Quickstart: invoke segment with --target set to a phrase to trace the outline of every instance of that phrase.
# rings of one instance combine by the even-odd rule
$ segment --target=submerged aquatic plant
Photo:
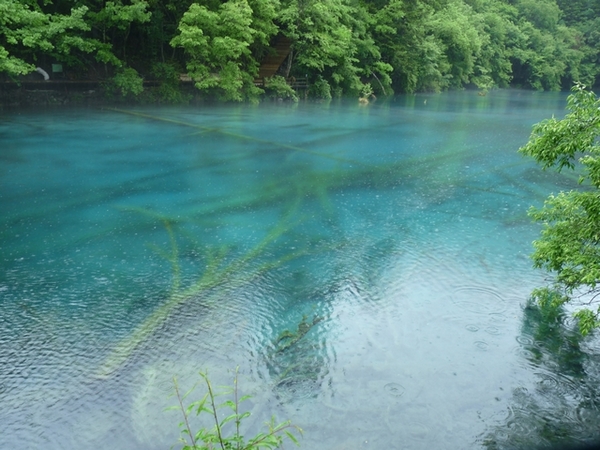
[[[328,170],[318,171],[291,171],[285,178],[267,179],[256,189],[249,189],[239,196],[231,197],[221,197],[198,207],[186,215],[192,221],[204,221],[220,217],[224,214],[248,209],[282,207],[287,211],[276,225],[252,248],[244,254],[232,258],[228,247],[204,248],[199,252],[205,255],[206,262],[199,277],[189,285],[183,286],[181,278],[180,256],[175,237],[174,225],[179,224],[180,220],[137,207],[138,212],[162,222],[169,236],[171,249],[167,251],[156,249],[159,254],[170,263],[173,276],[171,291],[164,303],[153,311],[131,334],[117,343],[97,373],[100,378],[109,376],[125,364],[135,350],[159,328],[173,312],[190,300],[200,297],[208,304],[216,304],[224,299],[226,288],[242,286],[264,273],[280,266],[291,260],[311,253],[329,250],[345,243],[337,239],[337,244],[303,241],[301,248],[278,258],[265,259],[266,250],[272,243],[292,230],[303,219],[299,211],[302,204],[308,200],[318,202],[323,214],[316,216],[316,220],[330,219],[337,212],[330,197],[336,193],[353,189],[374,189],[391,188],[417,179],[419,173],[431,171],[431,164],[440,167],[452,161],[460,161],[468,157],[474,150],[457,151],[453,149],[440,153],[403,159],[389,164],[375,165],[286,144],[279,143],[174,119],[157,117],[137,112],[114,110],[114,111],[191,128],[199,132],[217,133],[289,151],[290,155],[304,153],[331,160],[334,166]],[[435,186],[435,201],[453,196],[452,191],[442,190]],[[478,189],[472,186],[459,186],[457,180],[455,188],[468,189]],[[431,197],[427,186],[423,186],[423,195]]]
[[[228,288],[245,284],[261,274],[280,266],[290,260],[304,255],[307,251],[299,250],[279,258],[264,262],[258,265],[251,266],[252,262],[256,261],[270,244],[297,224],[292,218],[296,208],[292,208],[266,235],[261,241],[245,254],[226,263],[226,251],[220,250],[207,252],[207,262],[201,276],[197,281],[186,287],[181,286],[179,258],[179,253],[173,230],[169,221],[164,221],[164,225],[169,235],[171,248],[171,253],[161,253],[172,265],[173,280],[171,293],[165,303],[159,307],[128,336],[120,341],[114,348],[98,371],[96,377],[105,378],[111,375],[125,363],[136,349],[164,323],[174,310],[188,301],[202,294],[206,295],[205,301],[209,304],[223,298],[225,283]]]
[[[304,314],[298,326],[296,331],[283,330],[275,341],[275,352],[278,353],[286,351],[306,335],[311,329],[315,325],[324,320],[324,317],[315,315],[309,323],[307,316]]]
[[[311,339],[305,338],[318,324],[325,320],[325,316],[315,315],[310,319],[304,314],[295,330],[285,329],[274,339],[265,356],[266,363],[273,378],[273,385],[280,395],[291,391],[296,398],[302,391],[305,395],[311,396],[315,394],[315,389],[319,384],[324,369],[326,370],[327,364],[323,362],[322,346],[318,343]]]

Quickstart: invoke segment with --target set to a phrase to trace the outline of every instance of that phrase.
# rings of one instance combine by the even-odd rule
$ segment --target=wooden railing
[[[308,78],[304,77],[300,77],[298,78],[294,77],[290,77],[286,79],[287,84],[294,89],[308,89],[309,85]],[[263,78],[258,78],[254,80],[254,85],[260,87],[264,87],[266,81],[268,77]]]

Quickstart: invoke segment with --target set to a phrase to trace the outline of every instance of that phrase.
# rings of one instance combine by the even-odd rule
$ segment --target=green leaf
[[[243,419],[249,416],[250,412],[237,413],[240,400],[236,401],[228,400],[215,406],[215,411],[210,407],[202,407],[209,400],[213,406],[214,395],[211,383],[206,372],[200,372],[200,376],[205,383],[208,391],[201,400],[193,402],[185,408],[182,402],[180,406],[184,416],[184,421],[179,424],[181,436],[188,436],[193,445],[188,446],[186,440],[180,436],[180,441],[184,443],[184,448],[208,450],[220,448],[230,450],[245,450],[265,448],[270,449],[280,448],[284,437],[289,439],[298,446],[298,441],[294,435],[287,429],[291,427],[302,433],[301,429],[292,425],[289,421],[277,425],[273,416],[266,424],[268,432],[260,432],[246,442],[239,432],[238,426],[233,427],[223,427],[232,430],[230,434],[225,434],[222,426],[232,421],[238,424]],[[188,414],[196,408],[198,414],[207,411],[213,420],[214,425],[209,428],[200,428],[194,434],[189,427]],[[236,370],[233,387],[224,387],[223,392],[237,395],[238,377]],[[235,411],[221,420],[218,419],[218,412],[222,408]],[[177,397],[182,400],[179,395],[175,381],[176,393]],[[242,396],[241,399],[246,399],[250,396]]]
[[[583,85],[576,84],[567,102],[568,114],[562,119],[551,118],[535,125],[529,142],[519,150],[524,154],[532,157],[545,168],[556,167],[559,171],[566,168],[583,170],[580,176],[580,186],[570,191],[548,196],[542,208],[532,208],[529,212],[531,217],[542,225],[541,237],[533,242],[534,250],[532,257],[534,267],[545,269],[553,274],[555,287],[535,290],[532,295],[546,314],[553,315],[566,303],[575,301],[580,297],[589,304],[596,303],[596,289],[600,284],[600,149],[596,143],[600,135],[600,102],[593,92],[586,90]],[[587,335],[591,330],[600,326],[597,313],[586,307],[575,313],[582,334]]]

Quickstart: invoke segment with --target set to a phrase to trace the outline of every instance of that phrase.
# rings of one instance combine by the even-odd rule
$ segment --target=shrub
[[[158,86],[151,89],[152,101],[160,103],[177,104],[188,103],[191,96],[182,91],[180,80],[180,74],[181,72],[175,64],[159,62],[154,64],[151,72],[153,76],[158,82]]]
[[[330,84],[324,79],[320,75],[315,82],[310,85],[309,91],[309,95],[314,98],[328,100],[330,100],[332,97]]]
[[[285,78],[279,75],[275,75],[275,76],[267,78],[265,81],[265,90],[268,96],[274,99],[293,100],[291,101],[297,102],[298,98],[296,93],[292,87],[288,84]]]
[[[143,91],[143,80],[135,69],[128,67],[117,73],[112,80],[112,84],[124,97],[130,94],[137,96]]]

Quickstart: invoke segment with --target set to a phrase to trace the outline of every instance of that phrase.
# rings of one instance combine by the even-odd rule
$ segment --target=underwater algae
[[[171,254],[161,253],[171,264],[173,280],[172,285],[172,291],[167,300],[139,325],[135,329],[131,334],[116,344],[95,375],[99,378],[107,378],[124,365],[135,350],[158,329],[178,307],[202,294],[208,294],[203,300],[208,305],[217,305],[218,300],[223,300],[224,292],[218,289],[227,282],[229,288],[243,285],[262,273],[277,267],[291,259],[304,255],[302,251],[294,252],[283,257],[260,264],[256,267],[249,267],[251,262],[255,261],[272,242],[294,226],[288,213],[267,234],[259,243],[246,253],[230,262],[225,262],[227,249],[218,249],[207,253],[207,263],[199,280],[184,288],[181,287],[178,248],[171,225],[168,221],[164,222],[171,243]]]
[[[362,165],[365,163],[359,161],[338,157],[337,156],[309,150],[304,148],[279,142],[259,138],[224,130],[219,128],[207,127],[201,125],[179,120],[161,117],[134,111],[111,108],[106,109],[110,111],[131,115],[156,121],[164,122],[187,127],[195,128],[201,130],[194,134],[204,133],[218,133],[222,135],[248,141],[251,141],[272,146],[276,148],[281,148],[286,150],[290,150],[330,159],[341,162]]]
[[[197,129],[201,132],[212,132],[296,152],[306,153],[335,161],[337,167],[321,170],[312,170],[306,166],[301,166],[302,170],[292,170],[283,178],[279,176],[266,177],[259,186],[234,195],[224,195],[201,203],[173,217],[139,206],[120,205],[117,209],[139,213],[162,223],[168,233],[171,247],[170,253],[153,247],[155,251],[171,264],[172,286],[166,301],[137,326],[131,334],[117,343],[97,373],[100,378],[108,377],[126,363],[135,350],[159,328],[173,312],[192,299],[202,296],[205,303],[217,306],[220,301],[226,301],[226,286],[242,286],[261,274],[278,267],[291,260],[315,252],[326,251],[343,244],[343,235],[337,244],[296,251],[269,261],[260,260],[267,247],[299,225],[304,219],[301,209],[305,201],[313,199],[320,205],[322,218],[335,217],[336,206],[330,197],[333,193],[357,189],[390,189],[407,183],[419,185],[428,201],[438,202],[447,200],[463,191],[481,191],[511,196],[515,194],[498,191],[495,186],[479,186],[466,183],[456,176],[462,163],[478,155],[478,149],[467,146],[458,149],[451,146],[434,153],[410,155],[384,164],[374,165],[289,145],[183,121],[120,109],[109,109],[114,112],[136,116],[144,119]],[[227,258],[230,252],[227,247],[212,249],[206,248],[201,251],[206,257],[206,265],[197,281],[185,287],[181,287],[179,256],[173,226],[181,222],[207,222],[213,220],[215,225],[224,214],[273,207],[277,205],[288,206],[287,212],[256,246],[234,259]],[[450,189],[446,188],[449,178],[454,186]],[[501,172],[503,167],[496,167],[494,172]]]
[[[597,414],[597,402],[587,407],[579,400],[596,394],[578,381],[573,391],[527,355],[518,332],[519,306],[537,277],[525,256],[536,231],[526,215],[528,205],[541,203],[551,189],[571,188],[551,171],[539,172],[515,151],[534,113],[469,109],[466,121],[452,105],[434,110],[440,103],[430,96],[427,105],[375,104],[361,112],[350,102],[326,110],[321,105],[301,104],[298,109],[272,103],[258,107],[124,108],[189,123],[185,125],[109,111],[93,111],[92,120],[80,113],[68,124],[58,113],[45,134],[23,133],[27,139],[17,150],[28,161],[4,168],[8,191],[3,198],[4,279],[0,280],[0,298],[6,307],[2,337],[8,350],[3,361],[23,371],[4,374],[0,393],[6,405],[0,419],[13,431],[0,434],[1,448],[17,448],[29,439],[33,447],[79,448],[86,443],[103,448],[168,448],[177,441],[171,418],[164,413],[171,390],[170,373],[191,385],[198,370],[207,366],[216,380],[227,381],[227,369],[239,365],[248,382],[243,389],[255,396],[252,412],[258,423],[262,414],[293,415],[307,432],[302,446],[317,449],[352,448],[367,446],[421,448],[482,446],[481,439],[494,438],[505,449],[517,423],[530,430],[542,425],[543,413],[560,412],[570,416],[552,423],[569,425],[575,415]],[[241,262],[291,210],[286,230],[245,263]],[[496,296],[479,293],[474,287],[491,287],[501,298],[503,311],[485,312],[485,305],[498,303]],[[318,316],[324,318],[299,339],[303,315],[308,325]],[[321,153],[325,156],[278,146],[276,142]],[[562,406],[560,393],[578,396]],[[554,396],[544,390],[555,385],[559,383]],[[226,273],[232,263],[240,268]],[[301,130],[288,128],[297,121]]]
[[[309,383],[310,384],[318,383],[319,378],[326,367],[319,352],[319,345],[311,344],[306,336],[313,328],[327,318],[316,313],[310,321],[307,316],[303,315],[295,330],[284,329],[273,341],[265,356],[267,365],[274,378],[274,387],[278,388],[295,386],[293,390],[297,391],[298,385]],[[315,395],[311,388],[308,395]]]

